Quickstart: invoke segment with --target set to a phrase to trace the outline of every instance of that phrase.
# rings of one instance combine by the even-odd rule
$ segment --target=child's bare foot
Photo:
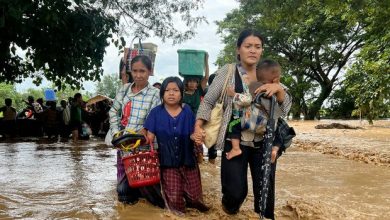
[[[228,160],[232,159],[232,158],[242,154],[241,148],[240,150],[239,148],[237,149],[232,148],[230,152],[226,153],[226,156]]]

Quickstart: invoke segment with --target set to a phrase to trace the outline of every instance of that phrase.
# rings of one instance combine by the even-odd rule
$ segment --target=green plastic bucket
[[[179,66],[179,75],[184,76],[182,77],[189,76],[197,76],[202,77],[204,72],[205,60],[205,56],[207,52],[202,50],[184,49],[180,49],[176,52],[178,52]]]

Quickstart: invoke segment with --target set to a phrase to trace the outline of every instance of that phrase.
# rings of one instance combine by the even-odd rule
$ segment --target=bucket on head
[[[183,76],[198,76],[203,77],[204,70],[205,64],[205,57],[207,52],[203,50],[184,49],[180,49],[176,52],[178,52],[179,68],[179,75]]]
[[[46,89],[44,92],[46,102],[47,101],[55,101],[57,100],[56,97],[55,91],[52,89]]]

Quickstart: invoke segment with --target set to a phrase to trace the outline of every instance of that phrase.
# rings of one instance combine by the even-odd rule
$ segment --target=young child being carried
[[[268,116],[269,112],[267,112],[267,109],[270,109],[269,102],[265,103],[255,103],[253,101],[256,97],[255,90],[264,84],[273,83],[279,83],[281,75],[281,69],[280,65],[276,61],[265,59],[259,63],[256,72],[257,82],[254,82],[249,85],[249,93],[247,92],[242,94],[240,93],[236,93],[232,88],[228,88],[227,93],[229,96],[233,97],[233,104],[236,105],[235,109],[244,109],[243,113],[233,111],[233,120],[229,121],[228,132],[228,137],[231,139],[232,147],[231,151],[226,154],[227,159],[231,159],[241,154],[242,152],[240,148],[241,131],[244,129],[248,129],[252,126],[252,127],[257,126],[254,129],[255,134],[260,134],[265,132],[265,128],[266,120],[259,120],[259,115]],[[244,117],[250,118],[249,114],[253,114],[256,118],[252,125],[251,125],[246,124],[249,123],[241,120]],[[278,149],[274,147],[272,154],[276,154]],[[280,117],[280,114],[275,111],[276,118]],[[256,113],[252,111],[255,107],[258,109]],[[245,84],[245,79],[243,79]]]

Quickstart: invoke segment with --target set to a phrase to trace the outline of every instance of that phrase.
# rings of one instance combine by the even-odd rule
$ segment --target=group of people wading
[[[223,91],[225,79],[229,76],[229,65],[225,65],[213,74],[214,79],[205,92],[208,75],[208,66],[203,80],[187,80],[183,83],[179,77],[168,77],[162,83],[160,89],[153,87],[148,81],[152,68],[150,59],[145,56],[138,56],[131,60],[131,74],[133,82],[124,84],[117,94],[109,112],[110,120],[110,132],[112,136],[122,129],[127,128],[144,135],[149,140],[156,140],[160,161],[161,179],[160,184],[138,188],[130,188],[126,178],[118,178],[117,192],[119,201],[128,204],[135,204],[141,196],[154,205],[168,209],[180,215],[184,213],[187,207],[197,209],[202,212],[207,212],[210,207],[204,203],[202,193],[201,174],[198,164],[198,156],[201,152],[205,137],[203,126],[210,118],[211,111],[217,102]],[[254,211],[260,213],[260,192],[261,173],[259,164],[265,163],[262,156],[264,152],[263,142],[264,127],[255,130],[247,129],[240,121],[253,103],[253,96],[259,93],[263,93],[268,97],[274,96],[281,116],[286,116],[291,106],[291,97],[284,86],[279,82],[281,69],[277,62],[270,60],[260,60],[263,51],[264,39],[260,34],[252,30],[243,30],[236,41],[237,61],[234,65],[234,70],[227,89],[227,94],[224,99],[224,113],[215,149],[222,150],[221,165],[222,207],[227,214],[237,214],[248,193],[247,171],[249,164],[253,184],[254,204]],[[280,149],[276,144],[272,149],[272,163],[266,210],[263,214],[266,218],[274,219],[274,206],[276,155]],[[121,122],[122,112],[128,102],[132,102],[131,113],[127,119],[127,123],[124,127]],[[122,155],[118,148],[118,177],[124,166],[119,162]]]

